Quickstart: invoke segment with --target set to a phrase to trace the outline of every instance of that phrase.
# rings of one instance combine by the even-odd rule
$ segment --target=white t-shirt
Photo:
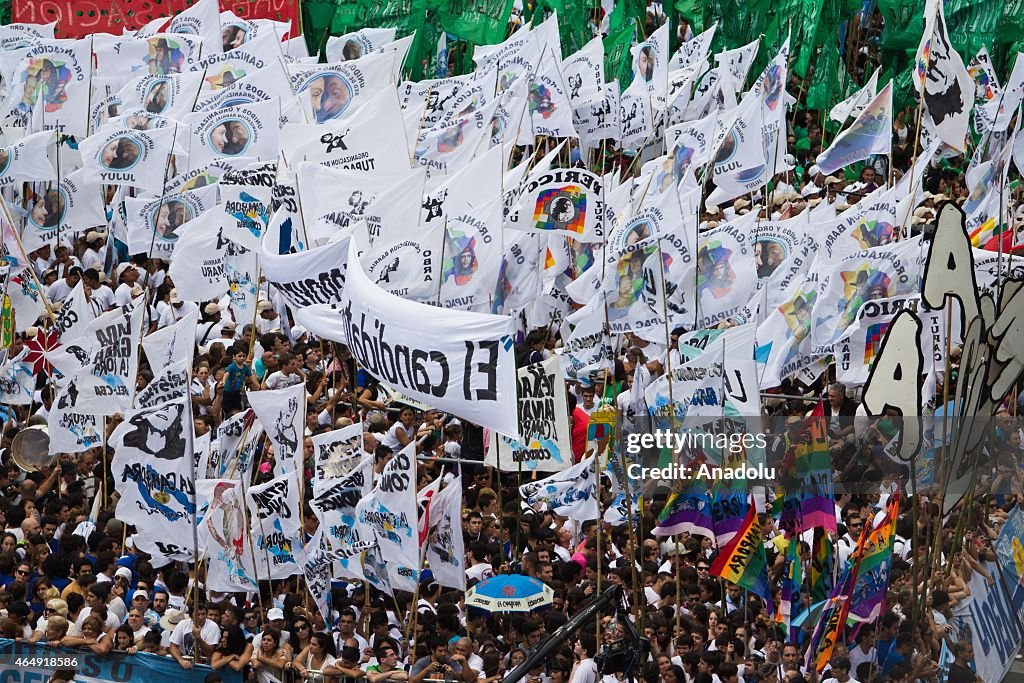
[[[268,376],[266,380],[266,389],[278,389],[287,388],[301,383],[303,380],[297,373],[286,375],[279,371],[275,371]]]
[[[186,618],[177,624],[172,633],[169,640],[170,644],[177,645],[183,658],[195,658],[195,644],[192,632],[193,622],[191,618]],[[203,641],[210,645],[217,645],[220,640],[220,627],[208,618],[201,627],[200,636]]]
[[[598,670],[595,661],[591,658],[581,660],[573,673],[569,683],[595,683],[598,679]]]
[[[115,629],[119,627],[120,623],[119,618],[108,608],[107,618],[105,624],[105,629]],[[85,620],[91,613],[91,607],[86,606],[81,611],[75,622],[76,626],[80,631]]]
[[[468,568],[465,570],[468,579],[474,579],[480,581],[495,575],[493,568],[489,563],[481,563]]]
[[[36,623],[35,630],[42,634],[41,639],[45,637],[45,633],[48,626],[48,620],[44,615],[38,618]],[[68,629],[66,635],[77,636],[81,635],[80,630],[75,622],[68,622]]]

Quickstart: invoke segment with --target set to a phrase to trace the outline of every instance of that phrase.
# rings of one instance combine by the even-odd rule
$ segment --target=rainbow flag
[[[899,495],[892,495],[887,503],[885,517],[869,533],[864,554],[860,562],[855,586],[851,598],[851,614],[854,619],[870,622],[880,616],[884,608],[884,602],[890,579],[890,572],[896,525],[899,512]]]
[[[807,660],[806,665],[809,670],[813,666],[816,672],[821,673],[832,658],[836,643],[840,642],[850,605],[849,597],[851,580],[854,575],[852,566],[848,566],[844,573],[835,593],[828,600],[822,612],[811,639],[811,644],[807,651]]]
[[[711,510],[715,537],[717,546],[721,548],[729,544],[742,528],[748,511],[749,505],[745,479],[741,478],[729,480],[725,478],[716,480],[712,489],[711,498],[713,502]]]
[[[786,556],[786,567],[782,581],[779,608],[774,619],[788,629],[793,618],[799,615],[802,605],[800,592],[803,579],[802,565],[799,550],[800,540],[798,536],[789,539]],[[797,642],[795,634],[791,634],[789,638],[790,642]]]
[[[824,529],[818,528],[814,533],[810,571],[810,578],[812,602],[818,602],[826,600],[831,592],[833,585],[832,567],[833,563],[832,545]]]
[[[712,505],[707,482],[700,479],[693,479],[686,488],[671,494],[658,520],[658,525],[652,530],[656,536],[667,536],[686,532],[710,537],[714,536],[714,522],[711,515]]]
[[[832,476],[832,466],[826,425],[823,408],[823,404],[820,400],[807,420],[805,436],[798,442],[795,454],[796,465],[798,477],[802,484],[800,511],[800,531],[820,527],[833,532],[837,531]]]
[[[730,543],[723,547],[711,565],[709,573],[729,581],[762,597],[765,601],[770,613],[773,609],[762,530],[757,515],[755,506],[751,499],[747,506],[747,511],[740,527]]]

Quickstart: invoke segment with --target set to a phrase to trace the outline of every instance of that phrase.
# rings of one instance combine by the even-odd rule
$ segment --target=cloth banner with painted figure
[[[304,381],[288,388],[250,392],[246,394],[250,406],[263,426],[273,446],[275,458],[275,473],[281,474],[301,468],[303,437],[305,429],[306,405],[306,389]]]
[[[390,88],[394,58],[393,54],[385,52],[371,54],[358,59],[337,63],[312,66],[304,65],[289,65],[289,74],[293,90],[299,97],[309,121],[319,124],[346,118],[357,112],[362,105],[379,92]]]
[[[923,306],[918,295],[905,295],[868,301],[860,309],[855,323],[845,330],[834,346],[837,380],[849,386],[861,386],[867,381],[871,367],[891,322],[901,310],[907,309],[914,311],[922,324],[921,350],[923,359],[933,359],[938,355],[937,362],[942,365],[941,350],[945,348],[945,335],[946,331],[945,314],[942,310],[931,310]],[[930,369],[932,364],[926,362],[926,367]]]
[[[766,310],[764,319],[757,327],[758,354],[766,359],[764,371],[761,376],[760,385],[762,389],[777,387],[787,378],[812,365],[817,356],[812,354],[811,331],[812,312],[819,295],[819,279],[813,268],[806,279],[795,279],[783,293],[779,304]]]
[[[365,454],[363,447],[363,431],[361,422],[349,426],[315,435],[311,437],[314,450],[314,474],[317,479],[322,479],[342,477],[349,473]]]
[[[135,526],[138,531],[135,540],[138,548],[154,557],[153,565],[159,567],[173,561],[191,561],[196,550],[192,544],[192,530],[196,504],[190,404],[187,398],[148,408],[125,411],[125,420],[111,434],[110,444],[114,450],[111,468],[119,498],[116,509],[117,518]]]
[[[887,246],[896,241],[904,215],[899,211],[900,187],[889,189],[879,188],[833,219],[823,223],[811,223],[806,230],[817,241],[817,250],[822,262],[836,262],[862,250]]]
[[[30,206],[26,213],[21,234],[23,245],[28,253],[47,245],[55,245],[58,237],[76,233],[108,224],[103,205],[101,185],[84,182],[84,171],[80,169],[61,179],[57,185],[27,196]]]
[[[364,456],[352,470],[342,477],[316,478],[313,483],[313,498],[308,502],[320,521],[320,529],[325,530],[325,540],[330,550],[337,555],[337,575],[362,580],[361,554],[372,542],[373,538],[363,538],[366,528],[357,524],[356,508],[360,500],[371,493],[373,485],[373,456]]]
[[[250,524],[256,559],[254,563],[258,581],[287,578],[301,571],[296,558],[296,554],[302,521],[296,472],[290,471],[264,484],[249,488],[246,493]]]
[[[855,322],[861,306],[868,301],[894,296],[910,294],[918,291],[925,258],[922,248],[920,235],[894,244],[865,250],[856,253],[834,264],[821,264],[825,277],[820,285],[812,312],[811,339],[813,353],[820,355],[831,353],[833,345],[842,332]]]
[[[488,449],[484,464],[506,471],[535,471],[552,472],[566,469],[572,461],[572,456],[565,385],[558,357],[554,356],[541,362],[518,369],[518,391],[520,432],[527,441],[518,441],[497,434],[497,448]]]
[[[356,508],[356,522],[376,537],[382,555],[387,558],[386,573],[388,581],[394,589],[414,590],[419,581],[421,561],[418,533],[418,516],[416,494],[416,442],[411,442],[388,462],[377,481],[371,494],[362,498]]]
[[[568,469],[543,479],[519,486],[521,497],[526,504],[538,510],[550,510],[556,514],[582,521],[598,519],[600,513],[596,496],[597,492],[594,469],[594,455]]]
[[[296,322],[317,336],[347,344],[360,365],[372,375],[415,400],[511,436],[518,436],[518,418],[515,401],[515,368],[512,332],[514,321],[507,317],[443,309],[404,300],[387,293],[370,281],[361,267],[351,267],[359,261],[350,243],[349,266],[341,303],[333,305],[317,304],[295,311]],[[421,332],[427,326],[435,332],[425,341]]]
[[[179,156],[187,148],[188,128],[178,125],[150,130],[137,130],[129,128],[103,128],[80,142],[79,148],[83,161],[84,177],[82,181],[97,184],[137,186],[156,191],[166,185],[171,155]]]
[[[891,150],[893,109],[892,88],[891,80],[859,114],[857,118],[851,126],[838,135],[828,148],[817,157],[816,162],[822,174],[829,175],[842,168],[875,155],[889,154]]]
[[[139,350],[146,308],[143,296],[133,300],[133,307],[112,310],[93,320],[87,328],[85,338],[88,342],[88,361],[75,375],[72,381],[77,395],[73,402],[77,412],[108,416],[118,413],[123,413],[131,407],[136,389],[136,377],[139,361]]]
[[[501,226],[503,204],[499,198],[476,210],[453,214],[446,222],[444,230],[444,254],[440,276],[440,301],[443,308],[488,312],[490,307],[489,297],[493,296],[496,288],[503,255],[503,237],[501,231],[495,231],[495,226]]]
[[[72,383],[59,391],[47,419],[50,455],[65,453],[79,453],[101,445],[103,429],[103,422],[100,416],[73,412],[76,406],[71,400],[77,397],[77,389]]]
[[[32,405],[35,387],[35,375],[31,364],[25,360],[30,350],[24,349],[19,355],[0,366],[0,402],[12,405]]]
[[[229,171],[220,178],[218,183],[222,208],[228,219],[225,227],[225,237],[250,250],[258,250],[270,220],[277,165],[272,162],[256,162],[241,169]]]
[[[192,169],[219,158],[254,157],[259,160],[272,160],[277,158],[281,106],[280,102],[266,101],[227,107],[210,112],[199,112],[185,117],[184,122],[191,130],[191,140],[189,162]]]
[[[748,303],[757,286],[757,269],[755,263],[755,254],[750,235],[757,219],[756,212],[751,212],[731,222],[702,233],[697,244],[697,298],[699,327],[711,327],[729,318],[741,307]]]
[[[154,258],[172,260],[179,237],[198,225],[192,221],[216,205],[219,190],[215,185],[182,193],[166,195],[153,199],[125,199],[124,204],[127,217],[128,248],[131,253],[145,253]]]
[[[466,556],[461,524],[462,504],[462,480],[460,475],[449,481],[441,491],[434,494],[430,502],[430,514],[425,543],[425,557],[436,581],[441,585],[464,591],[466,587]]]
[[[48,40],[24,49],[20,60],[10,73],[5,73],[8,96],[3,108],[6,116],[12,117],[26,127],[33,121],[40,122],[46,130],[82,138],[88,134],[88,112],[93,72],[93,41],[88,38],[77,40]]]
[[[147,74],[130,81],[118,92],[117,97],[120,101],[120,109],[142,109],[150,114],[157,115],[180,121],[192,112],[203,81],[203,74],[195,71],[186,73],[160,75],[154,74]]]
[[[604,237],[603,219],[604,215],[603,184],[600,177],[584,169],[552,169],[540,174],[531,174],[517,209],[517,215],[509,217],[509,227],[521,230],[559,234],[582,242],[601,242]]]
[[[207,590],[229,592],[241,591],[250,592],[258,590],[252,549],[246,519],[243,485],[240,481],[225,479],[199,479],[196,483],[197,498],[201,501],[196,518],[200,550],[209,561],[206,579]]]

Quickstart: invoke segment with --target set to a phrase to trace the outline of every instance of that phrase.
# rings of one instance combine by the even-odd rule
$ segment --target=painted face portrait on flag
[[[35,228],[51,228],[59,225],[64,216],[68,202],[64,189],[52,188],[40,195],[35,195],[32,201],[32,207],[27,219],[27,224]]]
[[[190,208],[183,202],[179,200],[172,200],[157,206],[152,210],[149,222],[157,239],[169,242],[177,241],[179,235],[177,230],[185,223],[193,218]]]
[[[342,49],[342,61],[348,61],[357,59],[361,57],[363,53],[362,48],[355,40],[347,40]]]
[[[220,154],[226,156],[241,156],[247,149],[251,135],[248,125],[239,118],[228,118],[215,125],[210,132],[209,143]]]
[[[98,157],[99,164],[104,168],[110,170],[120,170],[132,168],[138,161],[141,155],[142,149],[140,142],[128,135],[121,135],[102,148]]]
[[[345,77],[337,73],[320,73],[314,75],[301,86],[299,90],[300,95],[305,92],[309,93],[310,102],[316,123],[321,123],[338,118],[346,111],[351,102],[353,95],[353,88]]]
[[[655,55],[653,46],[647,45],[640,49],[637,62],[637,72],[643,79],[645,83],[650,83],[653,78],[655,66]]]
[[[10,164],[11,156],[9,148],[0,149],[0,176],[4,175],[7,171]]]
[[[66,86],[71,80],[72,74],[62,61],[48,58],[34,58],[29,60],[27,67],[23,72],[19,80],[23,85],[22,91],[23,95],[22,102],[27,104],[30,109],[37,100],[41,101],[44,105],[46,113],[58,112],[67,101]]]
[[[730,265],[731,251],[720,244],[713,243],[703,247],[698,255],[699,272],[698,283],[698,295],[702,297],[706,291],[717,299],[725,296],[730,292],[736,276]]]
[[[248,38],[248,33],[244,26],[236,24],[230,24],[223,27],[221,32],[223,52],[227,52],[237,48],[244,44]]]
[[[784,262],[787,257],[787,246],[778,240],[765,238],[755,241],[753,245],[758,278],[761,279],[770,277],[780,265]]]
[[[145,60],[148,73],[152,75],[165,75],[173,73],[181,73],[184,59],[180,44],[163,37],[149,39],[149,53]]]
[[[167,79],[160,80],[155,80],[150,86],[143,100],[143,108],[148,112],[154,114],[159,114],[163,113],[171,102],[171,97]]]

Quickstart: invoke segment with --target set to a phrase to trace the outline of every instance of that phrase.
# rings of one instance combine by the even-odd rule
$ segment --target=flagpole
[[[53,323],[57,322],[56,317],[48,300],[45,290],[35,274],[34,268],[29,260],[20,236],[12,219],[5,199],[0,194],[0,207],[5,215],[7,220],[11,227],[11,232],[14,237],[23,260],[26,265],[26,269],[29,273],[38,290],[46,311]]]

